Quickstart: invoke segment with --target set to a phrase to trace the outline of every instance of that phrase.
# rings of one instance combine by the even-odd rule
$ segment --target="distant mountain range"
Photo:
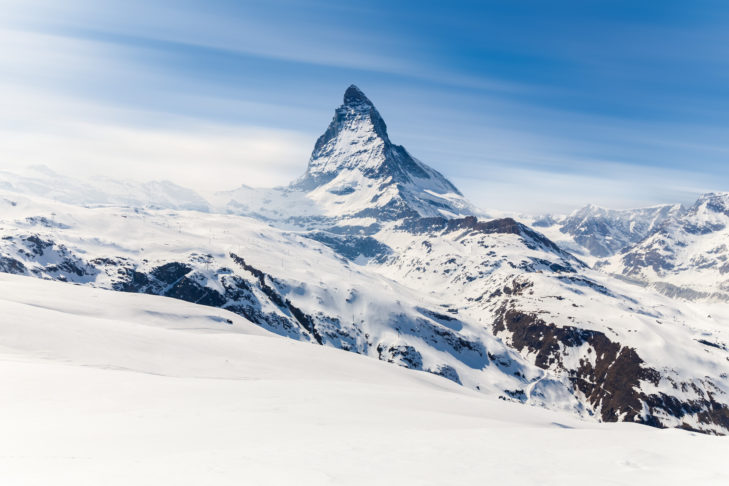
[[[602,258],[609,257],[641,241],[658,228],[663,222],[669,218],[682,215],[685,211],[682,205],[675,204],[628,210],[614,210],[601,208],[593,205],[589,205],[566,216],[547,215],[534,220],[532,225],[542,231],[557,230],[565,237],[571,239],[577,251],[596,258]]]
[[[727,195],[706,195],[689,209],[679,205],[615,212],[590,206],[565,217],[547,216],[523,223],[511,218],[485,219],[446,178],[391,142],[384,122],[371,101],[356,86],[350,86],[327,131],[317,140],[305,174],[286,188],[268,189],[241,188],[206,199],[170,184],[84,187],[64,178],[45,185],[0,173],[0,271],[123,291],[166,296],[230,310],[267,329],[292,338],[341,349],[435,374],[467,387],[512,401],[561,410],[601,421],[627,421],[720,434],[729,433],[729,314],[722,303],[727,289],[727,217]]]
[[[698,199],[691,207],[682,210],[667,218],[637,243],[626,247],[618,254],[597,264],[598,268],[649,285],[667,295],[688,300],[712,300],[729,302],[729,194],[707,194]]]

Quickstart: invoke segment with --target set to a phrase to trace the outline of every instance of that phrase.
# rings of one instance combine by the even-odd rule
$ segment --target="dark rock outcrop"
[[[718,427],[729,430],[729,408],[715,400],[711,390],[717,391],[709,381],[690,384],[698,397],[694,399],[682,399],[663,393],[646,393],[641,390],[641,383],[658,385],[663,377],[658,371],[647,366],[635,350],[610,339],[602,332],[570,326],[559,326],[547,322],[536,315],[519,311],[515,307],[504,304],[499,310],[492,327],[496,335],[508,337],[511,346],[528,355],[539,368],[566,374],[573,385],[599,413],[602,420],[607,422],[630,421],[658,427],[666,427],[666,416],[680,419],[691,416],[707,427],[697,427],[684,422],[682,428],[703,432],[712,432]],[[565,356],[581,351],[578,367],[565,366]]]

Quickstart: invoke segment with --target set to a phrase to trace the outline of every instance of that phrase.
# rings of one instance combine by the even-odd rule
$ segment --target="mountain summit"
[[[471,206],[465,200],[457,188],[438,172],[414,158],[401,146],[393,144],[389,139],[386,124],[372,102],[357,86],[351,85],[344,93],[343,104],[335,110],[335,114],[325,133],[317,140],[304,176],[292,184],[292,188],[309,192],[309,197],[321,205],[329,216],[373,217],[386,220],[412,216],[455,216],[472,214]]]

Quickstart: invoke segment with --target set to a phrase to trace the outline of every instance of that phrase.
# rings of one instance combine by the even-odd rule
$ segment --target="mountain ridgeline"
[[[636,422],[658,427],[679,427],[712,434],[729,434],[729,338],[721,316],[688,306],[647,283],[663,270],[677,282],[701,264],[709,276],[725,274],[727,254],[721,243],[729,215],[722,197],[711,198],[688,212],[680,208],[657,208],[630,215],[590,210],[561,222],[548,218],[533,227],[547,231],[561,225],[556,235],[576,235],[598,256],[616,258],[601,265],[610,272],[594,269],[542,233],[511,218],[486,220],[442,174],[390,141],[385,122],[372,102],[356,86],[350,86],[325,133],[317,140],[304,175],[287,187],[268,189],[241,188],[216,195],[205,212],[123,206],[81,207],[7,191],[0,193],[0,271],[123,291],[160,295],[230,310],[275,333],[319,345],[329,346],[433,374],[504,400],[566,411],[591,420]]]

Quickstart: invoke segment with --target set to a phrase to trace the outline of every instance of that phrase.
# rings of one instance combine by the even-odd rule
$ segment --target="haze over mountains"
[[[42,173],[37,178],[1,173],[0,271],[120,291],[158,295],[225,309],[279,335],[345,350],[436,375],[485,395],[566,412],[589,420],[634,422],[718,434],[729,434],[729,316],[723,308],[727,290],[726,235],[729,214],[726,195],[705,195],[690,209],[679,205],[615,212],[590,206],[565,217],[549,216],[521,223],[512,218],[490,219],[470,204],[446,178],[391,142],[385,124],[372,102],[355,86],[349,87],[326,132],[317,140],[305,174],[287,187],[270,189],[241,188],[206,199],[168,183],[92,186]]]

